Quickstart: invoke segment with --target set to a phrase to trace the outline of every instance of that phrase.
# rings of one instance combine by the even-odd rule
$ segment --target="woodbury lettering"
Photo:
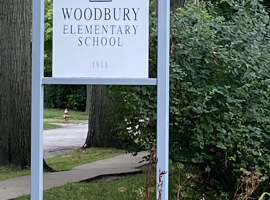
[[[82,20],[83,19],[87,21],[94,20],[112,20],[117,21],[121,20],[126,21],[136,21],[138,18],[138,13],[140,8],[106,8],[102,9],[98,8],[83,8],[85,9],[77,8],[62,8],[63,18],[66,20],[73,18],[78,21]]]
[[[61,11],[64,22],[68,23],[63,25],[63,35],[78,35],[78,46],[89,46],[93,47],[104,46],[120,47],[124,46],[121,36],[126,35],[136,35],[139,29],[139,26],[135,24],[130,25],[130,22],[135,22],[139,19],[140,8],[92,8],[88,7],[84,8],[66,8],[62,7]],[[125,25],[121,24],[122,25],[117,25],[119,21],[129,23]],[[102,25],[102,22],[107,22],[112,23],[109,25]],[[78,21],[80,24],[73,23]],[[98,21],[98,25],[94,23]]]

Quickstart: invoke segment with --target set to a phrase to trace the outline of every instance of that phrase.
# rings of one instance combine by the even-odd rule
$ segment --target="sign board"
[[[149,44],[149,0],[57,0],[53,0],[53,77],[88,77],[121,78],[148,78],[148,52]]]

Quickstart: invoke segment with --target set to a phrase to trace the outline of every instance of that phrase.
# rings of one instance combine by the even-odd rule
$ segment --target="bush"
[[[215,9],[209,7],[210,12],[205,9],[190,6],[184,9],[179,9],[173,12],[171,18],[171,32],[170,119],[170,158],[174,161],[180,161],[192,165],[198,166],[202,173],[205,183],[219,195],[227,191],[232,196],[236,188],[237,179],[241,176],[243,168],[249,171],[259,171],[266,177],[270,176],[269,155],[270,144],[269,125],[270,104],[269,87],[270,75],[269,71],[270,57],[269,17],[259,2],[248,1],[229,1],[234,11],[231,18],[226,19],[214,13]],[[112,116],[118,120],[117,126],[123,137],[129,136],[140,146],[150,146],[155,140],[155,122],[156,88],[150,87],[120,87],[116,86],[111,88],[110,93],[115,99],[112,109]],[[154,16],[151,21],[150,47],[151,45],[150,60],[151,74],[156,74],[152,67],[156,65],[156,21]],[[132,151],[136,149],[134,145],[128,150]]]
[[[69,109],[81,111],[85,111],[86,103],[86,86],[68,85],[46,85],[45,88],[44,103],[46,108],[59,108],[63,109],[67,108]]]

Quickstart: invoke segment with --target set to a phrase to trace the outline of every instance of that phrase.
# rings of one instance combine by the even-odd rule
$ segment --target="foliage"
[[[170,194],[169,199],[180,200],[184,199],[187,200],[201,200],[205,198],[205,199],[210,200],[224,199],[224,197],[220,196],[222,198],[218,198],[213,192],[205,190],[207,186],[200,181],[200,174],[199,170],[195,167],[185,166],[184,164],[176,162],[170,162],[169,169],[169,179],[170,183],[169,187],[170,191],[169,196]]]
[[[153,147],[153,143],[155,139],[156,99],[156,87],[152,86],[110,86],[108,89],[108,96],[112,99],[110,107],[111,117],[112,122],[116,124],[114,132],[115,131],[119,137],[119,142],[123,148],[127,149],[132,152],[135,152],[141,149],[149,149]],[[157,55],[157,22],[156,13],[152,11],[149,22],[150,23],[149,50],[149,71],[150,77],[156,77]]]
[[[241,175],[240,169],[245,169],[249,171],[257,170],[267,178],[270,171],[269,165],[270,157],[269,153],[270,135],[269,113],[270,109],[269,82],[269,63],[270,59],[269,48],[269,18],[261,4],[257,1],[239,1],[229,0],[233,10],[230,18],[225,18],[217,13],[213,6],[206,9],[189,6],[183,9],[179,9],[172,13],[171,20],[170,102],[170,158],[175,161],[179,161],[189,164],[198,166],[201,171],[205,182],[211,188],[219,195],[228,191],[232,196],[236,188],[236,181]],[[150,87],[132,87],[116,86],[110,88],[110,94],[114,100],[111,112],[114,119],[118,121],[117,130],[122,138],[132,138],[127,143],[128,150],[133,151],[138,147],[146,147],[155,142],[156,98],[156,88]],[[150,76],[155,76],[157,31],[156,30],[156,20],[154,15],[151,19],[150,32]]]
[[[263,199],[267,194],[270,198],[270,193],[264,192],[259,199],[259,200],[263,200]]]
[[[243,173],[239,180],[238,181],[237,189],[235,194],[233,200],[248,200],[257,189],[260,184],[265,181],[265,179],[260,172],[256,171],[247,171],[243,169]]]
[[[46,85],[45,88],[45,93],[44,97],[45,107],[48,108],[57,108],[64,109],[66,108],[81,111],[85,111],[86,101],[86,86],[68,85]]]
[[[51,0],[45,0],[45,19],[44,23],[45,35],[44,42],[45,64],[44,62],[45,68],[45,74],[51,71],[52,61],[52,38],[53,28],[53,1]]]

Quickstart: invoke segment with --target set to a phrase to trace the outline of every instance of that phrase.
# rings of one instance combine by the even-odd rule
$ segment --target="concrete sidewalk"
[[[69,171],[49,173],[44,173],[44,190],[45,190],[67,184],[68,183],[81,181],[96,177],[101,175],[105,175],[118,174],[130,172],[139,172],[138,166],[139,167],[147,163],[144,162],[138,163],[143,160],[141,158],[149,153],[147,152],[141,152],[136,156],[134,157],[129,154],[125,154],[117,156],[112,158],[106,159],[83,165],[76,167]],[[0,200],[7,200],[15,198],[21,196],[25,194],[30,194],[30,176],[23,176],[21,177],[0,181]]]

